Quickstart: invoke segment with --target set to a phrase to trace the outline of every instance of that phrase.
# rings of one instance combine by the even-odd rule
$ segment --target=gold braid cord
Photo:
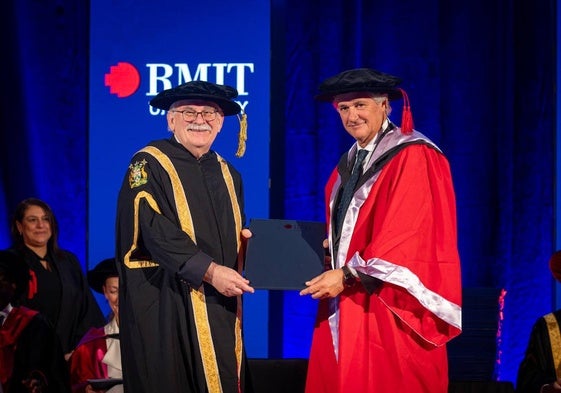
[[[238,119],[240,124],[240,128],[238,138],[238,146],[236,154],[235,152],[236,157],[240,158],[245,154],[247,137],[247,116],[244,112],[242,115],[238,115]]]

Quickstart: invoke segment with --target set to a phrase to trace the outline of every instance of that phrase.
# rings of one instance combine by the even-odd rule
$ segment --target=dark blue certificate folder
[[[323,271],[325,251],[322,244],[326,237],[325,228],[325,223],[321,222],[278,219],[251,219],[249,228],[252,232],[253,236],[249,239],[248,244],[245,265],[245,277],[250,280],[250,285],[257,289],[282,290],[302,290],[305,286],[305,282],[318,275]]]

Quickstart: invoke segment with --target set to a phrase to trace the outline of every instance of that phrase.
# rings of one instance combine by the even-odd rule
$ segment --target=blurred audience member
[[[91,328],[74,351],[70,359],[70,370],[72,390],[74,393],[123,392],[123,387],[121,382],[108,390],[96,390],[87,380],[98,379],[115,379],[115,381],[122,381],[121,357],[119,338],[119,319],[118,302],[119,280],[114,257],[102,261],[89,271],[87,276],[90,287],[99,293],[103,294],[107,300],[111,310],[108,323],[104,327],[98,328]]]
[[[66,359],[68,359],[71,351],[90,328],[103,326],[105,322],[103,315],[89,288],[78,259],[74,253],[58,248],[58,228],[57,221],[50,207],[44,201],[34,198],[30,198],[20,202],[16,208],[11,225],[11,231],[13,239],[12,249],[25,260],[30,272],[30,279],[28,292],[23,296],[22,305],[42,313],[55,328],[60,340]]]
[[[59,340],[53,328],[41,314],[36,311],[17,305],[16,300],[20,294],[26,290],[28,279],[28,270],[19,256],[3,249],[0,253],[0,391],[7,393],[63,393],[70,392],[68,371]]]

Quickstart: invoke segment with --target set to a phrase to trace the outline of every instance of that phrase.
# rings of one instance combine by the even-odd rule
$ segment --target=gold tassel
[[[245,152],[246,148],[247,134],[247,115],[243,112],[242,115],[238,115],[238,119],[240,124],[240,128],[238,138],[238,147],[237,151],[235,155],[239,158],[243,156]]]

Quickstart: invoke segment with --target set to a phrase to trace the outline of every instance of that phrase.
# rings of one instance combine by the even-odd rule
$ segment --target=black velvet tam
[[[118,273],[116,265],[116,260],[113,258],[109,258],[100,262],[92,269],[88,271],[87,276],[88,283],[92,289],[99,293],[103,293],[103,285],[105,284],[105,280],[110,277],[118,277]]]
[[[150,105],[156,108],[164,110],[168,110],[173,103],[182,100],[194,100],[209,101],[217,104],[224,113],[225,116],[239,114],[242,108],[233,99],[237,97],[238,93],[236,89],[230,86],[224,85],[220,85],[204,81],[191,81],[170,89],[164,90],[159,93],[150,101]]]
[[[402,98],[402,91],[397,87],[401,82],[401,78],[372,69],[366,68],[358,68],[342,72],[325,80],[319,87],[319,94],[315,96],[315,100],[329,102],[333,101],[334,97],[341,94],[359,92],[369,92],[383,94],[387,94],[389,99],[393,100]]]

